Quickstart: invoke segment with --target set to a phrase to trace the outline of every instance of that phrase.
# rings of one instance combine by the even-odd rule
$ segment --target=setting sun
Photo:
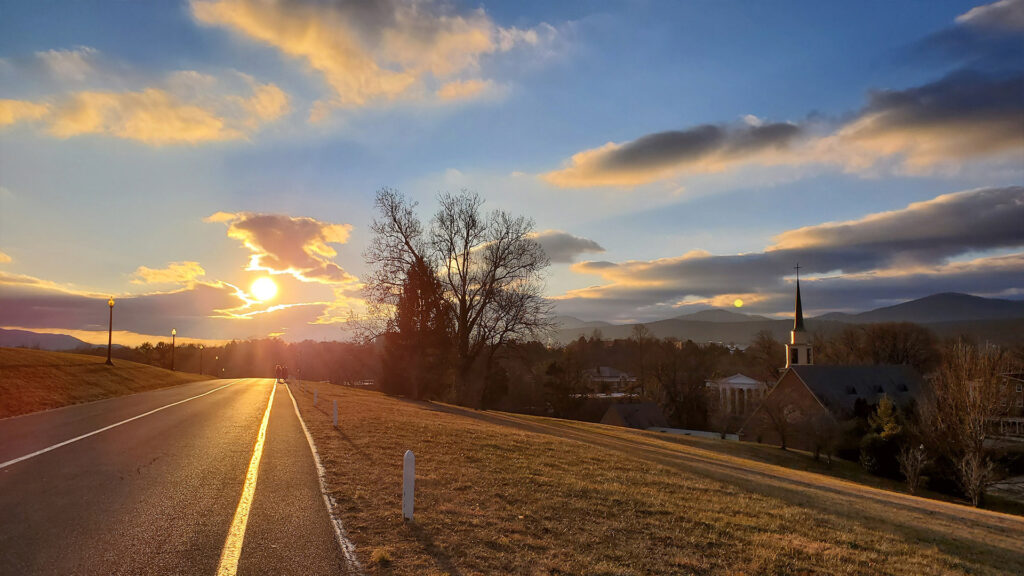
[[[261,301],[266,301],[275,297],[278,290],[276,283],[269,277],[261,277],[253,282],[250,289],[251,294],[257,299]]]
[[[736,298],[733,304],[737,308],[741,308],[744,304],[743,300],[739,298]]]

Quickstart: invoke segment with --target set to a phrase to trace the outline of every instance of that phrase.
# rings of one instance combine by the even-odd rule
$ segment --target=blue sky
[[[1024,214],[1024,92],[1024,2],[893,2],[402,2],[363,3],[253,0],[14,2],[0,3],[0,300],[6,300],[0,326],[90,334],[105,327],[87,311],[108,294],[140,307],[124,329],[147,337],[187,325],[193,338],[216,339],[280,334],[288,338],[340,338],[347,313],[361,313],[359,286],[375,190],[394,186],[432,211],[437,192],[470,187],[496,207],[535,218],[542,245],[559,255],[549,272],[548,291],[561,314],[619,322],[660,319],[744,299],[746,310],[765,315],[789,311],[792,259],[811,262],[806,302],[812,312],[865,309],[947,289],[1017,299],[1024,296],[1024,234],[1013,223]],[[257,303],[246,291],[253,280],[270,272],[282,287],[274,301]],[[974,227],[929,226],[951,205]],[[346,273],[316,276],[327,261]]]

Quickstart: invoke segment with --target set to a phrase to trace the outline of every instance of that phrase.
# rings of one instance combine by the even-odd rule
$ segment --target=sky
[[[110,297],[115,298],[115,337],[126,345],[167,339],[172,327],[185,342],[279,336],[289,340],[347,338],[349,322],[364,312],[362,290],[374,195],[382,186],[399,189],[429,218],[441,192],[476,191],[488,208],[529,216],[550,259],[545,289],[559,315],[619,323],[652,321],[718,306],[780,317],[791,313],[795,266],[800,263],[805,312],[859,311],[946,291],[1020,300],[1024,291],[1024,0],[987,3],[935,0],[839,2],[800,1],[746,2],[725,0],[505,2],[268,0],[96,1],[0,0],[0,327],[71,334],[92,342],[105,342]],[[252,284],[269,275],[279,290],[269,299]]]

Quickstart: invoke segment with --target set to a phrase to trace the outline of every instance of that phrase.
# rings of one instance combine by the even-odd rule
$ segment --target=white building
[[[719,404],[726,413],[742,415],[752,412],[760,403],[769,390],[767,384],[741,374],[736,374],[730,377],[706,381],[706,386],[713,399],[717,397]]]

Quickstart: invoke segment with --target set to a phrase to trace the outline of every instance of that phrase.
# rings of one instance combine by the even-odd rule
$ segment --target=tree
[[[395,310],[394,331],[386,334],[381,387],[385,392],[410,396],[418,399],[435,398],[442,396],[446,388],[446,375],[451,346],[451,327],[444,300],[441,298],[440,285],[435,275],[426,262],[420,261],[411,266],[407,272]]]
[[[901,473],[904,475],[910,493],[915,494],[920,486],[924,467],[930,463],[924,444],[917,443],[914,445],[907,443],[901,449],[897,457]]]
[[[945,351],[940,367],[930,381],[930,393],[925,401],[923,413],[932,431],[932,441],[955,465],[960,486],[973,505],[978,507],[987,486],[994,478],[994,465],[985,445],[991,420],[1005,414],[1008,406],[1009,389],[1001,375],[1007,371],[1008,363],[1002,350],[992,347],[979,348],[961,341]]]
[[[544,270],[550,263],[542,248],[533,238],[533,221],[521,216],[515,217],[503,211],[483,212],[483,199],[475,193],[443,194],[438,198],[440,206],[426,228],[414,212],[417,205],[394,190],[385,188],[378,192],[375,205],[378,213],[371,226],[374,235],[364,256],[371,269],[366,291],[370,314],[382,319],[382,325],[395,327],[396,307],[408,269],[416,265],[434,271],[444,309],[450,320],[455,362],[455,398],[460,403],[479,406],[485,390],[484,382],[495,353],[505,343],[529,337],[538,338],[551,328],[551,306],[541,293]]]
[[[744,352],[749,358],[752,363],[756,378],[761,381],[773,384],[779,379],[779,364],[785,360],[785,346],[777,340],[769,330],[762,330],[757,333],[750,345]]]

